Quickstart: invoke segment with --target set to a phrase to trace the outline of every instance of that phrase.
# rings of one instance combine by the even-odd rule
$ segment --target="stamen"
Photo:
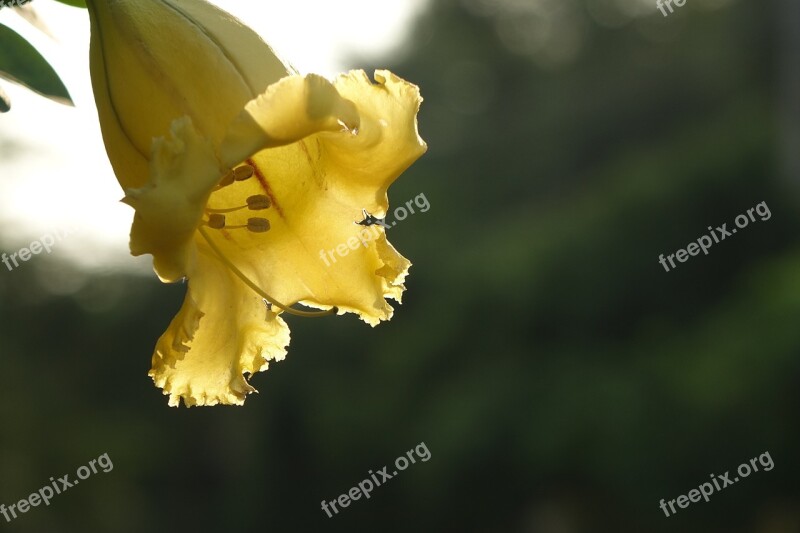
[[[227,186],[233,183],[234,181],[234,172],[232,171],[228,171],[223,177],[218,184],[217,188],[222,188]]]
[[[248,230],[255,233],[262,233],[267,231],[270,229],[270,225],[269,220],[262,218],[248,218],[247,228]]]
[[[269,208],[271,205],[271,201],[269,197],[265,195],[254,195],[247,198],[247,207],[251,210],[261,210]]]
[[[245,228],[249,231],[256,233],[262,233],[267,232],[270,228],[270,224],[268,220],[263,218],[248,218],[248,224],[227,226],[226,229],[240,229]]]
[[[261,210],[268,209],[271,205],[271,200],[265,195],[254,195],[247,198],[246,205],[230,208],[214,208],[206,207],[206,212],[211,213],[229,213],[244,209],[255,210]]]
[[[242,181],[248,179],[253,176],[255,172],[254,168],[248,165],[244,165],[237,168],[233,170],[235,181]]]
[[[242,181],[248,179],[253,176],[255,172],[254,168],[248,165],[244,165],[227,172],[221,179],[217,185],[213,190],[217,191],[232,184],[235,181]]]
[[[209,227],[213,229],[221,229],[225,227],[226,221],[226,216],[219,214],[209,214],[209,219],[205,222]]]
[[[262,298],[271,304],[290,314],[307,317],[316,317],[330,315],[336,313],[338,309],[334,307],[326,311],[304,311],[291,308],[279,302],[270,296],[243,274],[240,269],[233,264],[222,252],[209,236],[203,227],[198,227],[198,231],[206,241],[222,263],[226,266],[244,283]]]
[[[205,211],[209,213],[228,213],[237,211],[245,208],[248,206],[244,205],[246,206],[241,206],[232,208],[228,208],[220,209],[207,207],[206,206]]]

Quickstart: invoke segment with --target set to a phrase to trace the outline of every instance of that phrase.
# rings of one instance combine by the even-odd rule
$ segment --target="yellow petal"
[[[181,0],[163,0],[172,7],[181,11],[188,21],[201,28],[211,41],[224,53],[248,86],[252,98],[262,93],[272,84],[294,71],[286,62],[282,60],[268,44],[264,42],[258,34],[228,13],[205,2]]]
[[[357,135],[338,123],[352,119],[343,113],[320,113],[316,123],[309,112],[309,96],[315,90],[294,80],[278,90],[248,106],[247,114],[254,119],[246,129],[256,123],[262,132],[260,141],[268,144],[277,139],[284,141],[302,133],[313,124],[321,131],[292,144],[262,150],[246,162],[256,168],[256,178],[221,189],[210,197],[208,206],[220,209],[241,204],[247,196],[262,194],[271,198],[272,207],[263,213],[272,228],[264,234],[223,230],[211,237],[227,258],[242,268],[248,278],[284,304],[304,303],[323,309],[337,306],[341,312],[352,311],[371,324],[390,318],[393,310],[385,298],[400,299],[403,280],[410,264],[386,241],[383,228],[376,226],[365,228],[356,224],[362,217],[362,209],[372,212],[385,212],[388,207],[386,190],[402,171],[424,152],[426,146],[417,133],[416,116],[421,97],[415,87],[386,72],[379,72],[377,84],[372,84],[362,71],[338,78],[334,87],[347,95],[347,99],[329,94],[330,87],[319,88],[327,110],[348,110],[351,101],[360,116]],[[251,213],[232,213],[228,220],[230,225],[242,225]],[[297,117],[297,124],[282,118],[283,113]],[[258,135],[253,129],[250,138]]]
[[[283,360],[290,339],[288,327],[280,317],[267,310],[264,302],[214,258],[201,253],[190,275],[189,288],[182,308],[158,342],[153,357],[150,375],[165,394],[170,396],[169,404],[176,407],[182,398],[187,405],[243,404],[246,394],[256,391],[243,376],[267,369],[269,360]]]
[[[312,74],[305,76],[288,76],[270,86],[265,93],[250,101],[232,124],[221,146],[221,159],[226,166],[233,166],[262,149],[287,145],[315,133],[326,131],[356,130],[359,126],[358,113],[353,103],[341,97],[332,84],[321,76]]]
[[[325,148],[329,158],[329,166],[339,171],[330,175],[333,183],[346,188],[353,202],[361,205],[371,213],[384,216],[388,208],[387,189],[392,182],[427,150],[427,145],[418,134],[417,115],[422,100],[418,87],[385,70],[377,70],[374,75],[376,84],[371,82],[364,71],[358,70],[339,76],[333,83],[342,97],[356,102],[360,118],[359,135],[329,135],[324,138]]]
[[[143,188],[127,189],[123,201],[136,209],[131,232],[130,248],[132,255],[153,254],[155,271],[163,281],[176,281],[187,275],[194,251],[192,239],[201,220],[211,190],[220,179],[221,175],[211,142],[199,136],[188,116],[173,122],[170,137],[154,139],[150,167],[150,178]]]

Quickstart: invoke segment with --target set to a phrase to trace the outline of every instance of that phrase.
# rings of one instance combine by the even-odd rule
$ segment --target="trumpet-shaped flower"
[[[285,65],[256,34],[226,13],[201,0],[88,0],[92,31],[91,60],[93,87],[107,152],[126,197],[122,200],[135,209],[130,244],[132,255],[152,254],[156,274],[165,282],[189,279],[184,305],[155,346],[150,375],[170,398],[170,405],[241,404],[253,389],[246,377],[285,357],[290,332],[281,314],[313,315],[352,312],[373,326],[393,315],[386,298],[400,300],[410,263],[389,244],[382,228],[370,228],[381,234],[334,264],[323,264],[316,252],[359,237],[361,210],[381,216],[388,210],[387,190],[390,184],[427,149],[418,134],[416,117],[421,99],[417,88],[387,71],[376,71],[373,82],[363,71],[350,71],[331,82],[317,75],[301,76]],[[322,311],[302,311],[290,307],[299,303]]]

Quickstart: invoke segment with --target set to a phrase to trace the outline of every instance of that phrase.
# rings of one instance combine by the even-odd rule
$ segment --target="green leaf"
[[[56,0],[64,4],[76,7],[86,8],[86,4],[84,0]]]
[[[61,103],[72,105],[72,100],[66,88],[55,71],[38,51],[21,36],[6,26],[0,25],[0,77],[20,84],[46,97]]]

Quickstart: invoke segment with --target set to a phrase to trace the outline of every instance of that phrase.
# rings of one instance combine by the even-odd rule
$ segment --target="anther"
[[[226,216],[219,214],[209,214],[209,218],[206,223],[210,228],[215,229],[221,229],[225,227],[226,221]]]
[[[261,210],[268,209],[271,205],[271,201],[269,197],[265,195],[252,195],[246,199],[246,205],[229,208],[214,208],[206,207],[206,212],[211,213],[219,213],[221,214],[235,212],[243,209],[256,210]]]
[[[247,207],[251,210],[261,210],[269,208],[271,205],[271,201],[269,197],[265,195],[254,195],[247,198]]]
[[[264,218],[249,218],[247,224],[239,225],[226,226],[226,230],[227,229],[231,230],[236,229],[246,228],[248,231],[256,233],[262,233],[267,232],[270,228],[270,224],[268,220]]]
[[[262,233],[268,231],[270,228],[270,224],[268,220],[263,218],[248,218],[247,228],[248,230],[255,233]]]
[[[222,188],[227,186],[234,182],[234,176],[235,176],[233,171],[228,171],[223,177],[218,184],[218,188]]]
[[[233,170],[235,181],[242,181],[248,179],[254,175],[254,168],[248,165],[244,165],[237,168]]]

